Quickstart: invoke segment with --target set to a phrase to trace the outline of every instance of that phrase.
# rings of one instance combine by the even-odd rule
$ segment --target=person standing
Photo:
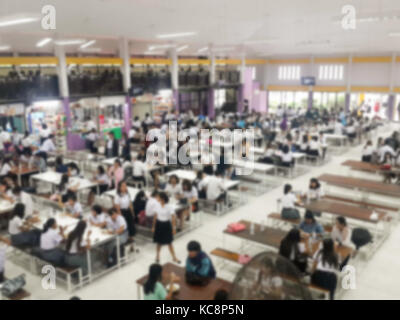
[[[157,246],[156,258],[156,262],[159,263],[160,259],[160,252],[162,246],[167,245],[172,256],[174,262],[180,264],[180,262],[177,258],[175,254],[174,248],[172,244],[173,240],[173,237],[176,233],[176,218],[175,213],[172,207],[168,205],[169,199],[165,192],[161,192],[157,194],[157,199],[160,203],[160,207],[158,207],[158,211],[154,214],[152,231],[153,233],[153,239]]]

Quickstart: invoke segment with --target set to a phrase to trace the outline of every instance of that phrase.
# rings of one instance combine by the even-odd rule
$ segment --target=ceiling
[[[35,46],[37,42],[46,37],[57,39],[76,38],[97,41],[91,48],[100,48],[102,53],[116,54],[118,50],[118,39],[125,36],[129,41],[131,54],[144,54],[150,45],[174,43],[178,46],[188,45],[187,49],[178,53],[185,56],[199,55],[198,50],[211,44],[216,50],[218,56],[238,57],[243,52],[249,57],[294,56],[356,54],[384,54],[400,51],[400,37],[389,37],[389,33],[400,32],[400,0],[392,0],[245,0],[94,0],[0,0],[0,21],[14,15],[40,15],[42,7],[49,4],[56,8],[56,30],[47,31],[42,29],[40,21],[7,27],[0,27],[0,45],[10,45],[13,52],[37,52],[50,53],[54,52],[54,44],[50,43],[40,49]],[[356,8],[357,19],[356,30],[344,30],[341,25],[342,7],[349,4]],[[178,38],[173,41],[157,39],[157,35],[182,32],[196,32],[194,36]],[[79,45],[66,46],[67,53],[80,52]],[[165,54],[165,48],[150,52],[155,55]],[[263,43],[253,43],[262,39]]]

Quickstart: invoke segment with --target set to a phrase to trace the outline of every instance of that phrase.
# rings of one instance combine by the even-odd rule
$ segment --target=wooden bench
[[[213,255],[219,258],[232,262],[239,264],[239,258],[240,254],[226,249],[219,248],[215,248],[215,249],[211,251],[211,255]],[[329,299],[329,291],[327,290],[312,284],[307,284],[307,286],[310,290],[318,293],[322,299]]]
[[[297,225],[298,225],[301,223],[301,219],[283,219],[279,213],[272,213],[268,215],[268,218],[273,219],[277,221],[280,221],[286,224]],[[330,225],[323,225],[325,232],[330,233],[332,230],[332,226]]]
[[[372,203],[368,203],[363,201],[358,201],[351,199],[340,197],[331,195],[327,195],[323,198],[326,198],[330,200],[345,202],[346,202],[357,205],[363,207],[372,208],[390,211],[398,212],[399,210],[398,208],[385,205],[376,204]]]
[[[224,249],[220,248],[217,248],[211,251],[211,255],[213,255],[219,258],[227,260],[233,262],[239,263],[239,258],[240,254]]]

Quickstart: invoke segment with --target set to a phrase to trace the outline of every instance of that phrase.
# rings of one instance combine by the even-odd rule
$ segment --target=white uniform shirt
[[[316,270],[335,273],[337,270],[334,266],[330,265],[327,263],[323,263],[322,258],[322,253],[320,254],[321,251],[317,251],[314,256],[314,260],[318,261],[317,262],[317,265]]]
[[[160,204],[160,208],[159,206],[157,213],[156,211],[157,216],[157,220],[163,222],[170,221],[173,215],[175,215],[175,213],[173,209],[170,205],[166,204],[163,208]]]
[[[42,234],[40,240],[40,248],[43,250],[51,250],[55,248],[60,244],[63,239],[63,238],[56,229],[50,228],[47,232]]]
[[[138,160],[134,160],[132,163],[133,171],[133,176],[136,177],[144,177],[146,173],[147,167],[145,163],[141,161]]]
[[[321,186],[320,188],[316,189],[311,189],[310,187],[307,193],[307,198],[311,200],[319,199],[323,197],[325,195],[323,190]]]
[[[291,193],[289,193],[283,196],[281,201],[282,203],[282,208],[295,208],[295,203],[297,202],[297,198],[296,198],[295,194]]]
[[[79,216],[81,216],[83,211],[81,204],[79,202],[75,202],[73,206],[70,206],[68,203],[66,206],[67,211],[72,214],[74,215],[79,214]]]
[[[106,215],[103,213],[99,213],[101,214],[96,214],[96,216],[94,216],[91,214],[89,218],[89,222],[93,224],[97,224],[96,225],[104,223],[106,220]]]
[[[121,228],[122,226],[125,231],[127,227],[127,224],[125,219],[122,215],[118,215],[115,221],[110,217],[107,218],[107,229],[113,232],[115,232]]]
[[[204,181],[205,180],[206,185],[207,189],[206,194],[208,200],[216,200],[221,194],[221,193],[225,191],[225,187],[222,179],[218,177],[214,176],[210,176],[203,180]]]
[[[154,217],[155,214],[160,211],[160,207],[161,207],[160,203],[155,198],[151,197],[150,197],[147,202],[145,208],[146,217]]]
[[[2,167],[0,171],[0,176],[7,175],[11,170],[11,166],[7,163],[5,163]]]
[[[114,199],[114,203],[119,206],[121,210],[125,210],[129,208],[131,203],[131,199],[129,193],[125,193],[127,194],[120,194],[122,195],[117,194]]]
[[[176,184],[174,187],[173,185],[168,183],[165,189],[165,191],[169,196],[174,197],[182,194],[182,189],[180,184]]]
[[[365,156],[370,156],[374,153],[375,149],[373,146],[368,146],[364,148],[363,147],[362,155]]]
[[[1,243],[0,244],[0,272],[4,272],[4,267],[5,263],[6,255],[7,246],[5,244]]]
[[[198,198],[198,192],[197,190],[193,185],[192,188],[190,191],[182,191],[182,193],[184,197],[185,198],[189,200],[194,198]]]
[[[14,216],[9,222],[8,229],[8,231],[10,235],[15,235],[20,233],[21,232],[21,228],[23,224],[23,220],[19,217],[18,216]]]
[[[53,139],[48,139],[46,140],[45,140],[43,144],[40,148],[40,151],[44,152],[48,153],[46,152],[51,152],[56,150],[56,148],[52,140]]]

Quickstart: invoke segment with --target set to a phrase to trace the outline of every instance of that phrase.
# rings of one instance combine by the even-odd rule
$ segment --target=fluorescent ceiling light
[[[10,49],[12,47],[8,45],[2,45],[4,46],[0,46],[0,51],[5,51]]]
[[[177,52],[180,52],[188,48],[190,46],[187,45],[185,45],[176,49]]]
[[[42,47],[46,45],[47,44],[52,41],[52,38],[45,38],[41,40],[36,44],[36,47]]]
[[[183,33],[166,34],[157,35],[157,38],[161,39],[174,38],[190,36],[196,35],[198,33],[194,32],[181,32]]]
[[[164,52],[154,51],[147,51],[143,53],[146,55],[164,55]]]
[[[199,49],[198,52],[199,53],[205,52],[209,50],[209,48],[207,47],[206,47]]]
[[[0,20],[0,27],[4,27],[21,24],[29,23],[34,22],[39,20],[39,18],[35,17],[20,17],[22,18],[17,18],[6,20]]]
[[[89,41],[81,45],[80,48],[83,49],[88,47],[94,44],[95,42],[96,44],[96,40],[93,40]]]
[[[149,46],[148,50],[151,51],[155,49],[170,48],[174,47],[177,45],[170,44],[167,44],[163,45],[155,45]]]
[[[55,44],[58,45],[76,45],[81,44],[85,42],[85,40],[81,39],[74,39],[70,40],[61,40],[55,41]]]

